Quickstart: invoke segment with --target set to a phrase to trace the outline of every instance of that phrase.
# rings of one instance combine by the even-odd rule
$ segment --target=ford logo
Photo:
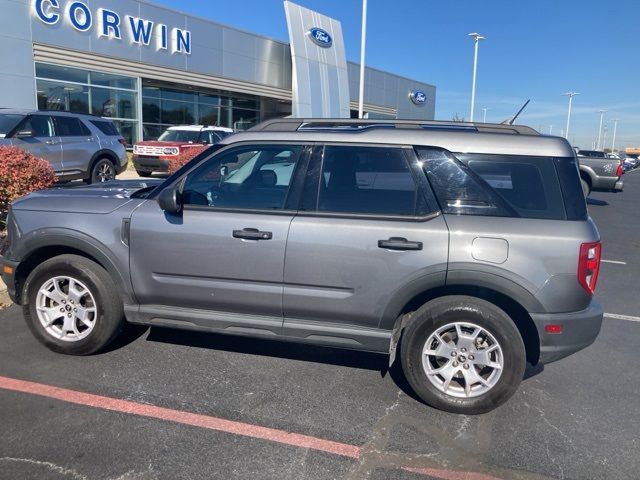
[[[320,28],[311,28],[308,32],[310,39],[317,45],[323,48],[328,48],[332,46],[332,37],[324,30]]]
[[[427,99],[427,97],[425,93],[421,91],[410,91],[409,93],[409,97],[412,102],[416,105],[422,105],[426,103]]]

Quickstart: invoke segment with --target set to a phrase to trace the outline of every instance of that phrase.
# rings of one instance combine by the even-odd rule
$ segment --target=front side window
[[[417,216],[425,214],[424,202],[409,166],[404,151],[400,148],[344,146],[327,146],[324,151],[324,155],[318,199],[318,211],[325,212],[403,216]]]
[[[188,175],[183,188],[182,199],[184,205],[195,205],[222,208],[258,209],[262,210],[283,209],[295,168],[299,163],[304,150],[303,146],[266,145],[238,148],[214,157]]]
[[[39,137],[46,138],[54,136],[53,128],[50,117],[45,115],[33,115],[28,117],[19,127],[16,131],[32,131],[34,137]]]

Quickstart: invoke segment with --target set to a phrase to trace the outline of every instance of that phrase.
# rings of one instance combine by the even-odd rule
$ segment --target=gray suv
[[[123,182],[76,189],[57,189],[35,193],[14,202],[8,218],[8,237],[0,251],[4,279],[15,302],[22,305],[27,324],[39,341],[58,353],[89,355],[111,342],[123,325],[123,319],[136,324],[276,339],[389,354],[390,366],[398,361],[412,388],[426,403],[446,411],[475,414],[488,411],[505,402],[517,389],[527,365],[555,361],[592,344],[599,332],[604,312],[594,298],[600,262],[600,236],[587,212],[574,152],[563,138],[542,136],[528,127],[430,122],[278,119],[222,140],[156,186]]]
[[[51,163],[60,181],[67,181],[81,179],[89,183],[109,181],[126,169],[128,159],[125,148],[126,143],[110,119],[89,115],[58,111],[36,111],[0,109],[0,145],[11,145],[19,147]]]

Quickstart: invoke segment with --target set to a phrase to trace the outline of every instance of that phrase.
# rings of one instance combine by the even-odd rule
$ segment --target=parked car
[[[624,171],[623,162],[617,158],[607,158],[606,152],[591,150],[578,150],[577,155],[579,164],[581,183],[585,197],[589,195],[592,191],[606,191],[619,192],[623,190],[624,184],[622,177]]]
[[[526,126],[455,124],[445,122],[278,119],[221,140],[155,187],[123,182],[109,186],[40,191],[14,202],[8,217],[8,238],[0,250],[3,278],[14,301],[22,306],[27,324],[38,340],[56,352],[85,356],[106,347],[120,331],[123,320],[139,324],[299,342],[388,354],[390,365],[399,362],[412,388],[426,403],[451,412],[474,414],[492,410],[512,396],[522,379],[527,361],[533,364],[556,361],[592,344],[599,332],[604,311],[594,297],[599,270],[601,246],[598,230],[588,215],[574,152],[564,138],[543,136]]]
[[[187,149],[202,145],[214,144],[232,133],[233,129],[213,126],[176,126],[168,128],[157,140],[148,140],[135,143],[133,151],[133,163],[138,174],[143,177],[149,177],[154,172],[167,172],[169,167],[169,160],[173,157],[178,156]]]
[[[637,157],[633,157],[629,155],[624,152],[617,152],[613,153],[606,154],[608,158],[616,158],[623,162],[623,167],[625,172],[633,169],[638,166],[638,161]]]
[[[19,147],[49,161],[61,181],[81,179],[89,183],[112,180],[125,169],[128,161],[125,148],[126,142],[111,120],[91,115],[57,111],[43,111],[0,109],[0,145],[11,145]]]

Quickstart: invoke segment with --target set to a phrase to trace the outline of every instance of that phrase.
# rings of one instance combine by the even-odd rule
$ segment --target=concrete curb
[[[3,304],[7,305],[12,303],[12,302],[7,292],[7,288],[3,281],[0,278],[0,305],[4,305]]]

